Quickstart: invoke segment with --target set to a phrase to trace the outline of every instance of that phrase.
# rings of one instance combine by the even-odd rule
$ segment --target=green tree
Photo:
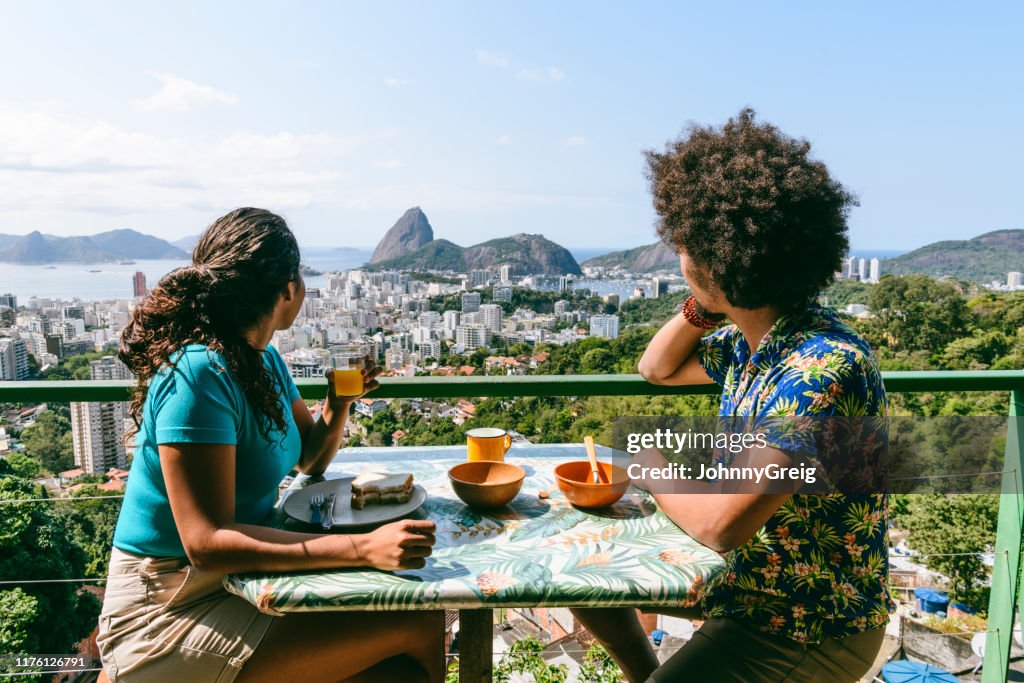
[[[53,503],[37,502],[20,503],[2,502],[43,497],[46,493],[30,482],[10,475],[0,476],[0,575],[6,579],[50,579],[59,580],[80,578],[85,568],[85,554],[64,528],[59,517],[51,509]],[[76,643],[89,634],[96,624],[100,606],[98,599],[75,582],[29,584],[0,590],[0,654],[35,653],[58,654],[72,653]]]
[[[21,440],[27,454],[41,464],[44,469],[54,473],[70,469],[74,464],[70,421],[49,410],[39,415],[34,423],[22,431]]]
[[[951,579],[951,591],[955,598],[978,604],[984,602],[979,588],[987,575],[987,570],[978,553],[990,552],[995,542],[996,525],[1000,497],[996,494],[962,494],[944,495],[923,494],[910,496],[907,513],[898,517],[897,522],[910,532],[907,545],[921,553],[943,555],[926,558],[927,566]]]
[[[11,473],[18,477],[25,479],[33,479],[39,476],[41,468],[39,463],[34,459],[20,453],[15,452],[5,456],[5,458],[10,467]]]
[[[523,675],[530,675],[536,683],[564,683],[568,676],[568,668],[561,664],[557,665],[549,664],[544,660],[542,655],[544,648],[540,641],[534,638],[526,638],[517,641],[511,645],[508,651],[503,654],[493,672],[493,678],[496,683],[510,683],[514,674]]]
[[[885,276],[869,291],[868,305],[873,315],[862,328],[875,348],[886,347],[910,351],[923,350],[939,354],[953,340],[967,334],[972,317],[960,288],[953,282],[936,280],[925,275]]]
[[[85,553],[85,567],[83,576],[99,578],[106,576],[108,567],[114,532],[121,506],[121,493],[100,490],[94,483],[84,486],[73,494],[72,502],[62,503],[54,510],[70,535]],[[102,497],[106,499],[92,500],[83,498]]]

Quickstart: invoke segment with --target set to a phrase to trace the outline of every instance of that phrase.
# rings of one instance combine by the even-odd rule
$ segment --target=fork
[[[324,495],[319,493],[313,495],[310,500],[312,511],[311,523],[316,525],[321,523],[321,508],[324,502]]]

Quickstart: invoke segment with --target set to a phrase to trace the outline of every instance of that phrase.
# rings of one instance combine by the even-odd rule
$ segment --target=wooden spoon
[[[595,445],[594,440],[592,436],[588,435],[584,437],[584,442],[587,452],[593,478],[595,484],[603,484],[601,472],[598,466],[597,461]]]

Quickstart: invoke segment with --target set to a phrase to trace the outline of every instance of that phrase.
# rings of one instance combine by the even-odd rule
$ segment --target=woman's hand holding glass
[[[334,407],[339,407],[353,403],[367,393],[379,387],[379,383],[376,378],[383,372],[383,368],[378,365],[369,355],[364,355],[361,362],[351,362],[344,368],[335,367],[326,373],[328,384],[327,401]]]

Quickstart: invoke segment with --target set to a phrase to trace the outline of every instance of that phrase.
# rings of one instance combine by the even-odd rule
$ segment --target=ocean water
[[[145,274],[148,286],[152,287],[168,272],[188,264],[188,260],[138,260],[133,264],[108,263],[94,264],[64,263],[41,265],[28,265],[0,263],[0,293],[11,293],[17,296],[20,304],[26,303],[31,296],[69,300],[78,298],[84,301],[132,298],[134,273],[139,270]],[[302,260],[307,266],[324,271],[356,268],[369,260],[372,251],[367,249],[341,250],[326,248],[303,249]],[[323,277],[307,277],[306,282],[310,288],[324,285]]]

